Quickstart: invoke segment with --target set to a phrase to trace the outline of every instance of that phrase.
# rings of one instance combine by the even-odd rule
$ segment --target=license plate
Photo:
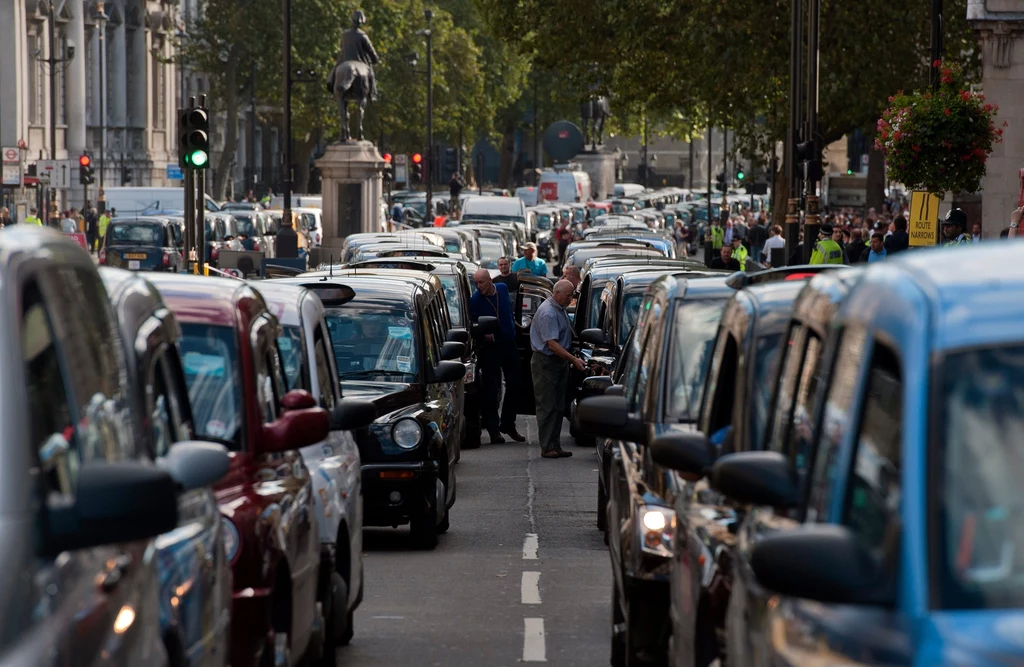
[[[131,260],[128,262],[128,266],[129,270],[136,270],[140,269],[140,261],[136,260]]]
[[[144,253],[125,253],[123,258],[130,260],[143,260],[147,258],[147,255]]]
[[[466,373],[464,377],[465,383],[470,383],[474,382],[475,378],[475,372],[476,368],[475,363],[471,362],[466,364]]]

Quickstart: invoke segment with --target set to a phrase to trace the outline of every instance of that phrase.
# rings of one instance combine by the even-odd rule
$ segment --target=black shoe
[[[513,440],[517,442],[526,442],[526,437],[520,434],[514,425],[510,428],[506,429],[502,429],[502,432],[507,435]]]
[[[558,456],[561,458],[565,458],[572,457],[573,455],[572,451],[567,451],[559,449],[558,451],[557,449]]]
[[[500,444],[505,442],[505,440],[497,430],[493,432],[489,432],[490,444]]]

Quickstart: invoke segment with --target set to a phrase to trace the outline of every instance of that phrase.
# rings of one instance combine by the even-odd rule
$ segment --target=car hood
[[[371,401],[376,405],[378,415],[385,415],[394,411],[410,405],[419,403],[422,399],[421,393],[416,386],[408,383],[369,381],[346,381],[342,381],[343,394],[345,398],[354,398]]]
[[[1021,664],[1021,660],[1024,656],[1024,610],[980,610],[976,611],[949,611],[932,613],[924,623],[918,663],[983,667],[1001,665]]]

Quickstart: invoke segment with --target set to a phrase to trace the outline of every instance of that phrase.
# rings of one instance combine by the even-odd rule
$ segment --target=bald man
[[[487,334],[479,338],[478,357],[481,384],[480,391],[480,423],[488,432],[492,444],[505,442],[502,433],[521,443],[527,439],[517,431],[516,420],[521,368],[519,353],[516,345],[513,308],[506,285],[493,282],[488,269],[478,269],[473,277],[477,289],[470,299],[470,315],[473,322],[478,322],[481,316],[498,317],[500,331],[496,334]],[[503,373],[506,387],[500,422],[498,415],[498,405]]]
[[[543,458],[561,458],[573,456],[571,452],[563,451],[560,446],[560,437],[570,365],[583,372],[585,366],[582,360],[572,355],[570,351],[572,341],[570,324],[566,308],[571,302],[575,288],[571,281],[563,279],[555,284],[553,293],[537,310],[531,324],[530,335],[532,352],[531,366],[540,443]]]
[[[562,278],[572,283],[574,290],[578,288],[581,281],[581,272],[579,268],[574,265],[570,265],[564,269]]]

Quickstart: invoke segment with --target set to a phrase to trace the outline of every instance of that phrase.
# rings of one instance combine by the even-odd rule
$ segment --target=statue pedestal
[[[347,236],[354,233],[381,231],[380,205],[383,194],[381,174],[385,164],[376,147],[369,141],[335,143],[328,147],[324,156],[316,161],[316,165],[321,171],[322,189],[323,238],[321,256],[332,251],[338,257]]]
[[[592,193],[585,193],[588,197],[592,195],[595,199],[600,200],[606,199],[612,196],[614,192],[615,176],[615,154],[605,151],[604,147],[599,147],[597,151],[586,151],[579,154],[572,159],[579,164],[582,170],[590,176]]]

